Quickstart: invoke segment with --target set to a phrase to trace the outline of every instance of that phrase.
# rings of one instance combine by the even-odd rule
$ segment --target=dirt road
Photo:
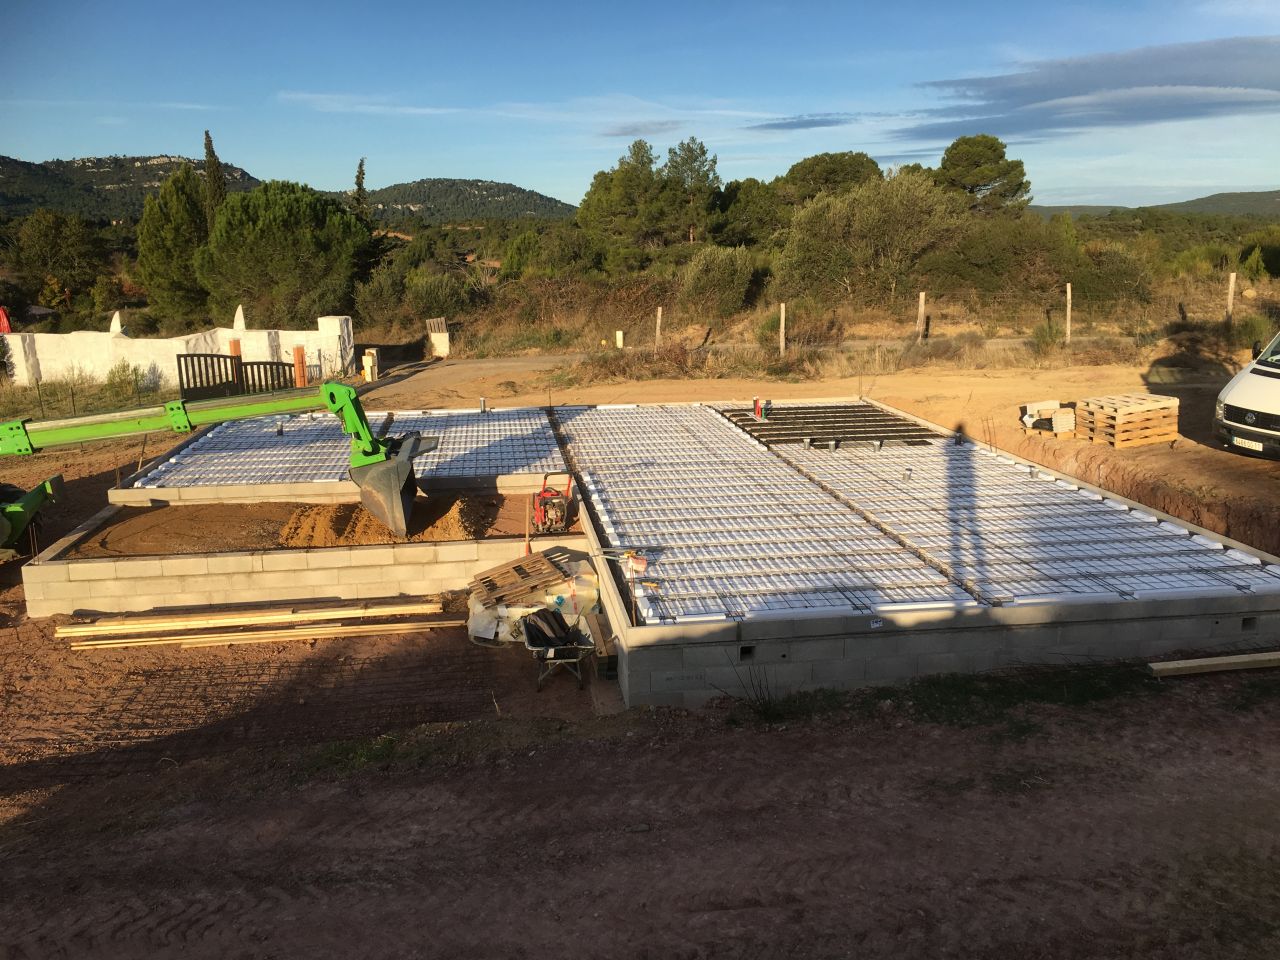
[[[1280,807],[1280,686],[1237,677],[1192,681],[1082,707],[1028,706],[976,727],[925,722],[902,692],[874,709],[768,725],[662,712],[552,725],[473,724],[327,752],[281,747],[207,761],[153,762],[130,775],[79,782],[45,792],[20,819],[0,828],[0,955],[12,958],[76,957],[771,958],[1270,958],[1280,952],[1280,863],[1275,813]]]

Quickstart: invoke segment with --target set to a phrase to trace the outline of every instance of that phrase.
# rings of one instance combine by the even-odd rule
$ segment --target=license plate
[[[1240,437],[1233,437],[1231,442],[1235,445],[1252,451],[1261,452],[1265,449],[1262,442],[1255,441]]]

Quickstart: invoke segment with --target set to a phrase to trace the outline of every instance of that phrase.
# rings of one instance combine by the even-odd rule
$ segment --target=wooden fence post
[[[1069,281],[1066,285],[1065,329],[1065,342],[1069,344],[1071,340],[1072,322],[1072,285]]]
[[[785,356],[786,348],[786,306],[784,301],[780,306],[779,341],[779,351],[780,357]]]
[[[920,291],[918,301],[918,308],[916,328],[916,339],[917,343],[921,341],[924,333],[926,304],[926,291]]]
[[[655,342],[654,340],[655,351],[660,348],[662,331],[663,307],[659,305],[657,308],[655,330]]]
[[[1227,307],[1225,321],[1229,326],[1233,321],[1233,317],[1234,299],[1237,274],[1233,271],[1229,276],[1227,300]]]
[[[305,347],[301,345],[296,345],[293,350],[293,356],[295,387],[304,387],[308,386],[308,377],[305,354]]]

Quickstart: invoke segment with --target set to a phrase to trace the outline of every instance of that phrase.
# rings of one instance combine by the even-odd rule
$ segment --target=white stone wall
[[[167,339],[132,338],[113,320],[111,332],[78,331],[64,334],[38,333],[2,334],[8,346],[9,376],[19,386],[84,376],[100,381],[122,360],[141,370],[143,376],[175,384],[177,377],[177,355],[187,353],[228,353],[231,339],[240,339],[243,360],[292,362],[294,346],[302,346],[306,353],[306,361],[313,379],[345,374],[354,368],[354,341],[350,316],[318,317],[316,330],[252,330],[243,328],[243,315],[238,313],[235,326]]]

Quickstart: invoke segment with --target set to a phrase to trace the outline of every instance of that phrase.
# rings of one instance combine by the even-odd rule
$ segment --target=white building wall
[[[166,339],[130,338],[114,321],[110,332],[80,331],[62,334],[40,333],[2,334],[8,347],[10,378],[20,386],[84,376],[101,381],[122,360],[141,370],[143,376],[176,383],[178,354],[196,353],[228,353],[231,339],[240,339],[243,360],[292,362],[294,346],[304,347],[309,370],[314,378],[343,375],[354,368],[354,340],[350,316],[328,316],[318,318],[316,330],[250,330],[236,327],[212,329],[201,333]]]

